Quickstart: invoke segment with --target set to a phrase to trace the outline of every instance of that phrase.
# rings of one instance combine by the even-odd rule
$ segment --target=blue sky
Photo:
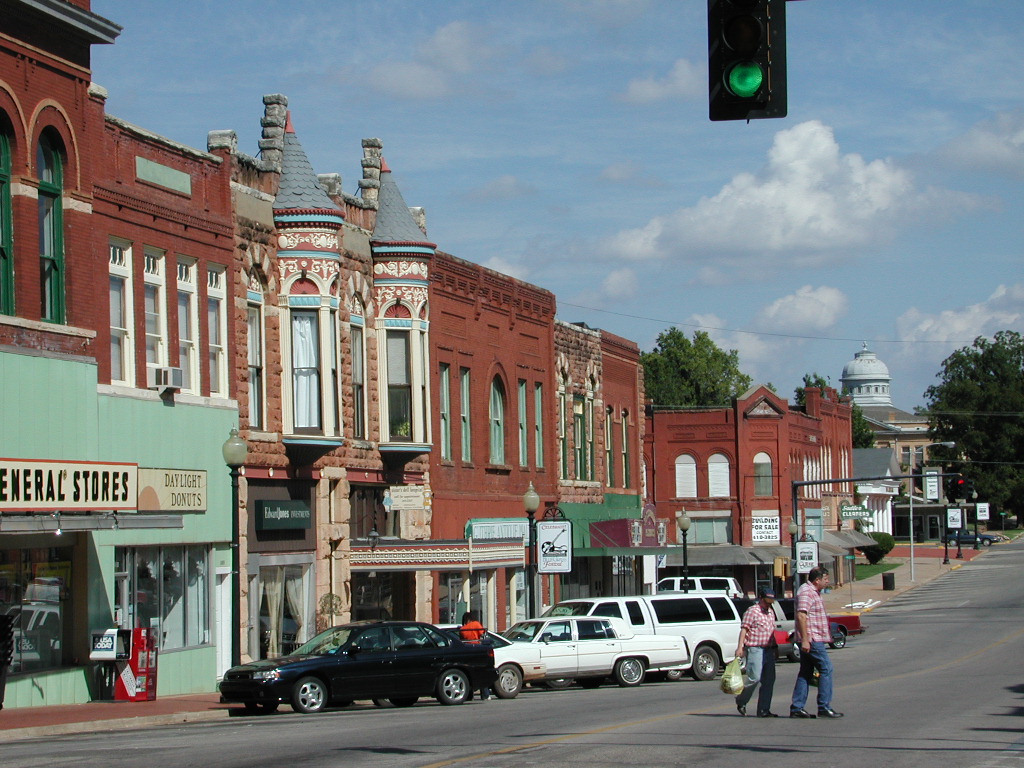
[[[789,115],[784,119],[718,123],[708,121],[706,4],[701,0],[547,0],[326,2],[322,0],[169,1],[93,0],[93,10],[125,27],[116,45],[94,47],[93,78],[109,90],[108,113],[203,150],[209,130],[234,129],[242,151],[257,154],[264,93],[286,94],[297,133],[318,173],[341,173],[346,192],[357,193],[363,137],[376,137],[408,204],[426,208],[428,235],[443,250],[555,291],[562,320],[587,322],[652,348],[659,333],[676,324],[689,335],[703,327],[722,347],[739,350],[742,370],[789,398],[805,372],[821,372],[837,386],[844,365],[865,341],[891,368],[895,405],[910,410],[921,404],[949,352],[1002,329],[1024,330],[1024,93],[1020,86],[1019,50],[1024,4],[1013,0],[807,0],[788,3]]]

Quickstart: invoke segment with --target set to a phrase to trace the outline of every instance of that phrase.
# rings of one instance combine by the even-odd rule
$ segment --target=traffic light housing
[[[946,497],[947,501],[954,501],[963,498],[963,485],[965,481],[961,474],[950,474],[945,477],[946,491]]]
[[[785,117],[787,113],[786,49],[785,0],[708,0],[709,84],[709,116],[711,121],[760,119]]]

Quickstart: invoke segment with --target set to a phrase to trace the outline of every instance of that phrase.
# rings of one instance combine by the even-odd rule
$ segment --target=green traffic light
[[[740,98],[750,98],[756,95],[760,90],[764,80],[764,73],[760,65],[751,61],[744,61],[733,65],[725,74],[725,84],[731,93]]]

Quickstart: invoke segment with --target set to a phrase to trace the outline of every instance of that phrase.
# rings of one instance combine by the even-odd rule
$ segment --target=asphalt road
[[[447,708],[427,701],[409,709],[360,707],[304,717],[284,710],[274,715],[234,717],[230,720],[3,744],[0,766],[176,768],[195,766],[205,768],[292,768],[372,765],[376,768],[574,766],[711,766],[718,768],[777,766],[920,768],[948,764],[961,768],[1024,767],[1024,616],[1024,542],[997,546],[990,553],[865,615],[868,632],[832,654],[836,669],[835,709],[846,713],[844,720],[792,720],[785,716],[797,666],[780,664],[774,709],[783,716],[775,720],[738,717],[731,698],[719,692],[716,683],[686,682],[649,684],[631,690],[608,686],[595,690],[526,691],[513,701],[494,700]]]

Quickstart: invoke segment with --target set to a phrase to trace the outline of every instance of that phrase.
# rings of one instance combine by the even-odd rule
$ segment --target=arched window
[[[61,154],[45,133],[40,138],[37,150],[36,166],[39,177],[38,204],[41,304],[41,318],[45,321],[63,324],[66,319],[65,296],[65,267],[62,204],[63,163]]]
[[[719,453],[711,456],[708,461],[709,497],[714,498],[729,497],[731,493],[730,474],[730,466],[728,457]]]
[[[505,416],[506,402],[505,389],[500,378],[496,376],[492,381],[490,396],[489,421],[490,425],[490,463],[498,465],[505,463]]]
[[[0,115],[0,314],[14,314],[14,274],[12,244],[12,218],[10,189],[11,167],[10,143],[2,115]]]
[[[696,462],[694,457],[685,454],[676,458],[675,463],[675,496],[678,498],[697,498],[697,483]]]
[[[754,466],[754,490],[755,496],[761,496],[765,497],[773,495],[773,483],[772,462],[770,456],[764,452],[760,452],[755,455],[753,462]]]

